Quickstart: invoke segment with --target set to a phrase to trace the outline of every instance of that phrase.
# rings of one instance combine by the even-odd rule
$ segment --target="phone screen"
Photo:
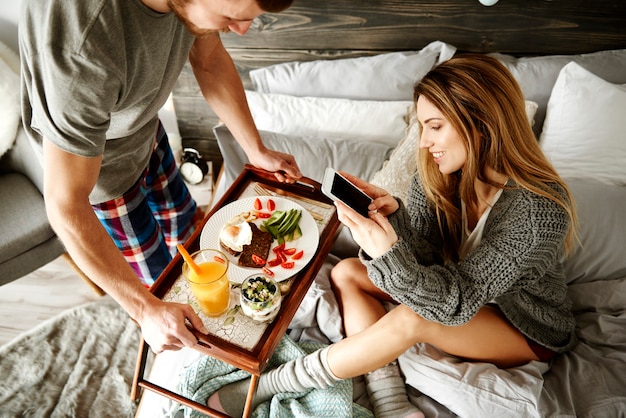
[[[371,202],[371,198],[347,180],[338,174],[335,173],[331,187],[331,193],[341,200],[344,203],[349,206],[363,216],[368,218],[368,207]]]

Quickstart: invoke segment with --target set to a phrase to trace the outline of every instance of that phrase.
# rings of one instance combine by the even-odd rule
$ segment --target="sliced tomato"
[[[271,277],[274,277],[274,272],[267,268],[268,267],[263,267],[262,270],[263,273]]]
[[[282,260],[278,258],[274,258],[274,259],[268,261],[267,264],[270,267],[274,267],[280,265],[282,262]]]
[[[285,248],[285,244],[283,243],[275,247],[272,251],[277,254],[283,252],[284,248]]]
[[[254,202],[254,209],[257,210],[257,211],[262,209],[262,203],[259,198],[256,198]]]
[[[257,213],[257,217],[262,219],[266,219],[271,217],[271,215],[270,213],[258,211]]]
[[[285,248],[283,252],[284,252],[285,255],[290,256],[295,254],[297,249],[294,247],[290,248]]]
[[[300,251],[294,254],[291,258],[294,260],[298,260],[302,258],[303,256],[304,251],[302,250],[300,250]]]
[[[287,257],[284,252],[278,252],[277,254],[277,258],[281,260],[281,263],[287,261]]]
[[[294,267],[295,263],[292,261],[288,261],[281,263],[281,267],[286,269],[290,269]]]
[[[251,257],[253,262],[258,265],[264,265],[266,264],[266,260],[259,256],[253,253]]]
[[[268,199],[267,204],[267,209],[271,212],[275,210],[276,206],[274,200],[270,199]]]
[[[223,258],[216,255],[213,256],[214,261],[219,263],[224,264],[225,262],[225,260]]]

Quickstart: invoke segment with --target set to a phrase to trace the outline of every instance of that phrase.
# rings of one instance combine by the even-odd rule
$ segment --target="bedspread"
[[[550,363],[532,362],[522,366],[508,369],[500,369],[489,363],[465,362],[446,354],[427,344],[417,344],[400,357],[399,362],[408,384],[417,390],[410,392],[411,400],[423,410],[427,417],[555,417],[623,417],[626,412],[626,277],[612,280],[605,280],[569,285],[569,291],[577,324],[577,332],[580,342],[571,352],[559,355]],[[325,319],[337,315],[338,309],[329,284],[328,273],[337,260],[331,255],[320,272],[292,323],[291,336],[297,339],[315,339],[322,342],[337,341],[343,332],[340,321],[329,321]],[[361,386],[355,385],[354,399],[362,398]]]

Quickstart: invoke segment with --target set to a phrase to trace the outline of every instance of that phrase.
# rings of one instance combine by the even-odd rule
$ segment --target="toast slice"
[[[238,264],[243,267],[258,268],[262,267],[266,264],[258,264],[254,261],[252,256],[255,255],[264,260],[268,258],[271,245],[274,239],[271,233],[260,230],[254,223],[250,223],[252,231],[252,242],[248,245],[244,245],[242,253],[239,257]]]

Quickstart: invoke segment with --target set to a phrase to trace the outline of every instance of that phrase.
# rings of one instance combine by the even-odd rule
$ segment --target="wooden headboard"
[[[252,69],[283,62],[341,58],[371,55],[392,51],[418,50],[434,40],[440,40],[455,46],[459,51],[484,52],[500,52],[518,56],[588,53],[603,50],[626,48],[626,0],[501,0],[492,7],[484,7],[476,0],[295,0],[293,6],[283,13],[263,15],[256,20],[247,35],[225,34],[222,39],[235,61],[246,87],[250,87],[248,72]],[[174,99],[180,130],[185,146],[193,146],[208,158],[213,160],[217,170],[221,164],[221,157],[211,129],[218,121],[202,97],[189,66],[187,64],[174,90]]]

